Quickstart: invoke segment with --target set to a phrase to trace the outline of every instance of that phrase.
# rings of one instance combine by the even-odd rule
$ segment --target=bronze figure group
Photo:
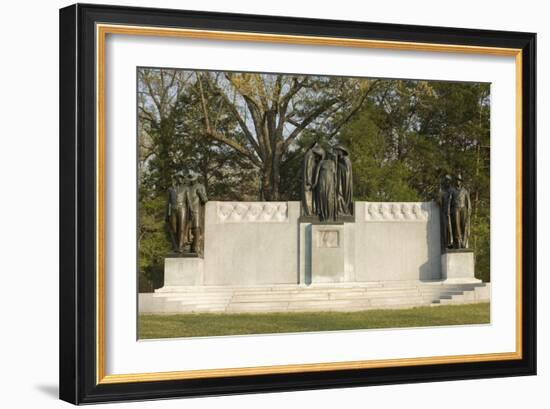
[[[304,156],[302,175],[302,215],[307,217],[316,216],[322,221],[336,221],[340,216],[353,216],[353,196],[352,167],[348,152],[343,146],[337,146],[327,151],[321,147],[318,143],[314,143],[307,151]]]
[[[347,149],[339,145],[326,150],[317,143],[315,143],[305,152],[302,171],[302,216],[313,217],[322,222],[328,222],[341,220],[348,216],[353,216],[353,192],[352,165]],[[167,203],[166,220],[171,239],[173,252],[180,255],[202,256],[203,242],[203,234],[202,230],[204,210],[204,206],[208,200],[205,187],[199,182],[196,174],[190,172],[177,175],[177,183],[169,190]],[[469,191],[464,187],[462,175],[458,174],[454,179],[449,175],[445,175],[441,183],[439,202],[441,213],[441,234],[443,250],[454,249],[468,249],[470,233],[470,220],[472,209]]]
[[[470,224],[470,220],[472,208],[468,190],[464,187],[462,175],[458,174],[454,182],[450,175],[445,175],[441,184],[440,197],[439,201],[441,212],[441,222],[442,244],[444,250],[449,249],[469,249]]]
[[[203,247],[202,223],[203,207],[208,200],[204,185],[198,182],[198,178],[196,174],[189,172],[185,175],[179,175],[178,179],[178,183],[169,190],[166,215],[166,219],[174,253],[201,256]]]

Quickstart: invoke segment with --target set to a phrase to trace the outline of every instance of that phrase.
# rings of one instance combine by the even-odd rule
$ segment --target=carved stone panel
[[[287,202],[219,202],[217,209],[217,219],[218,223],[279,223],[288,222],[288,206]]]
[[[421,202],[407,202],[403,203],[395,202],[374,202],[365,204],[365,222],[425,222],[429,219],[431,210],[429,203]]]
[[[317,247],[322,248],[336,248],[340,247],[339,240],[339,230],[317,230]]]

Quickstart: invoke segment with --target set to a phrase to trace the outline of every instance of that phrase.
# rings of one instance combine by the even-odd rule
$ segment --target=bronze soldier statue
[[[202,227],[202,217],[203,207],[208,200],[205,187],[197,180],[198,176],[190,171],[186,177],[188,185],[187,203],[188,215],[188,221],[190,228],[192,238],[190,252],[198,255],[202,255],[203,244]]]
[[[183,177],[181,174],[176,176],[176,185],[169,189],[167,206],[166,219],[171,240],[173,253],[184,253],[189,244],[188,215],[188,206],[187,206],[189,190],[189,186],[182,181]]]
[[[444,249],[453,248],[454,243],[452,222],[451,205],[452,198],[455,191],[454,187],[452,185],[452,179],[450,175],[445,175],[442,180],[439,197],[441,229],[442,248]]]
[[[352,166],[347,149],[339,145],[334,148],[336,156],[337,178],[337,199],[338,215],[353,215],[353,200],[352,202],[353,194],[352,171]]]
[[[470,218],[472,209],[471,206],[470,196],[468,190],[463,185],[463,180],[461,174],[458,174],[456,181],[456,190],[453,192],[451,204],[452,222],[453,220],[454,244],[454,248],[464,249],[468,249],[470,230]]]

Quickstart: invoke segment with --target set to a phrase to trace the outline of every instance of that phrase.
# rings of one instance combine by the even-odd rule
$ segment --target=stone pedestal
[[[301,222],[299,230],[299,284],[308,286],[313,283],[355,282],[355,223],[339,223],[325,224],[306,222]],[[317,241],[319,234],[325,234],[325,247],[318,247]],[[326,247],[335,244],[329,240],[336,239],[336,235],[331,236],[330,231],[338,231],[338,247]],[[337,275],[331,274],[326,275],[326,269],[338,270]],[[314,257],[316,260],[316,271],[321,274],[316,274],[313,269],[313,263]],[[329,233],[318,233],[318,230],[328,229]],[[336,257],[336,259],[329,259],[332,257]],[[343,268],[342,265],[342,255],[343,257]],[[325,267],[325,264],[332,267]]]
[[[203,283],[204,260],[202,258],[194,257],[172,257],[170,258],[165,258],[164,273],[164,287],[171,286],[185,286],[202,285]]]
[[[312,283],[327,283],[344,282],[345,280],[344,228],[344,224],[336,225],[314,225],[311,226],[311,277]]]
[[[464,250],[449,250],[445,253],[443,253],[441,258],[442,264],[442,279],[451,282],[476,282],[481,280],[476,279],[474,273],[474,255],[473,250],[466,249]]]

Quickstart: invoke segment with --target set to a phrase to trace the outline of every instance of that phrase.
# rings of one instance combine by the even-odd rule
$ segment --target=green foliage
[[[377,201],[415,201],[419,199],[417,192],[409,185],[410,171],[404,162],[399,160],[388,160],[389,141],[375,123],[373,117],[377,114],[372,112],[376,109],[369,107],[360,113],[353,121],[343,128],[339,139],[341,143],[349,149],[353,166],[354,190],[354,200]]]
[[[211,200],[299,200],[303,154],[316,141],[325,148],[341,143],[349,149],[353,165],[355,200],[378,201],[428,201],[437,199],[442,175],[461,173],[470,192],[473,207],[470,244],[476,254],[476,275],[485,281],[490,281],[490,84],[330,77],[204,72],[166,69],[140,69],[138,73],[139,205],[139,261],[140,289],[150,290],[162,285],[162,260],[171,247],[164,223],[165,195],[178,172],[192,170],[199,174]]]
[[[489,84],[482,84],[391,80],[380,84],[378,91],[349,122],[342,127],[337,140],[350,149],[353,164],[355,199],[373,201],[422,201],[437,200],[441,176],[447,174],[455,175],[461,173],[470,192],[473,207],[470,246],[474,249],[476,257],[476,276],[484,281],[490,281],[490,171]]]
[[[156,288],[161,287],[163,282],[164,256],[169,252],[170,248],[169,240],[165,226],[165,201],[163,197],[157,197],[155,198],[139,200],[139,228],[138,233],[139,269],[140,276],[139,287],[139,292],[149,292]]]
[[[223,314],[181,314],[167,315],[141,314],[139,318],[139,339],[183,337],[259,334],[299,332],[349,330],[364,329],[413,327],[451,325],[481,324],[490,322],[490,308],[488,303],[429,307],[421,307],[397,310],[372,310],[356,312],[327,312],[293,313]]]

